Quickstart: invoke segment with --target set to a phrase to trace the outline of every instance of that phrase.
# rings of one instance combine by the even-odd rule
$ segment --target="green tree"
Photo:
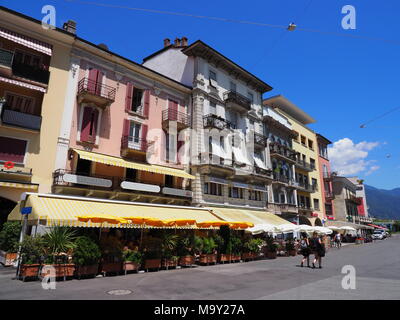
[[[21,226],[20,222],[12,221],[10,222],[5,222],[2,229],[0,233],[0,249],[7,252],[17,252],[18,250],[20,233],[21,231]]]

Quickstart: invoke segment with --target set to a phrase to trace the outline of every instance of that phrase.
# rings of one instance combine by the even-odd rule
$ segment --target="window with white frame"
[[[141,113],[143,112],[143,104],[144,90],[139,88],[135,88],[137,87],[133,88],[132,97],[132,101],[131,110],[132,112]]]
[[[142,124],[131,121],[130,125],[129,134],[129,141],[132,143],[140,143],[141,135],[141,125]]]
[[[217,88],[218,84],[217,83],[217,75],[215,71],[211,70],[209,70],[209,75],[210,85],[215,88]]]

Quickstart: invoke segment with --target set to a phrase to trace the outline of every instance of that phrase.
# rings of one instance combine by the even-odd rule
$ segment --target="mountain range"
[[[364,184],[365,188],[367,204],[369,208],[369,214],[375,218],[400,220],[400,188],[396,188],[391,190],[378,189],[374,187]]]

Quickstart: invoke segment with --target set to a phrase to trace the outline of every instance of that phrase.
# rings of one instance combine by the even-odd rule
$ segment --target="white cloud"
[[[356,144],[349,138],[343,138],[333,143],[333,146],[329,148],[329,156],[333,170],[338,172],[341,175],[355,175],[364,172],[368,175],[379,169],[379,166],[372,164],[376,162],[375,160],[366,160],[370,151],[375,148],[381,143],[377,142],[371,142],[363,141]]]

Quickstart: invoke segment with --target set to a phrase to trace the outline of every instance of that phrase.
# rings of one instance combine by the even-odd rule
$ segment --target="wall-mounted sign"
[[[159,186],[155,185],[139,183],[131,182],[127,181],[123,181],[121,184],[121,188],[131,190],[138,191],[142,191],[155,193],[159,193],[161,189],[160,188]]]
[[[162,193],[165,194],[178,196],[187,197],[192,197],[192,191],[188,190],[177,189],[173,188],[164,187],[162,190]]]
[[[31,214],[32,212],[32,207],[25,207],[21,208],[21,213],[22,215],[27,214]]]
[[[78,175],[72,174],[64,174],[63,178],[64,182],[86,185],[103,187],[110,188],[112,185],[112,181],[108,179],[97,178]]]

